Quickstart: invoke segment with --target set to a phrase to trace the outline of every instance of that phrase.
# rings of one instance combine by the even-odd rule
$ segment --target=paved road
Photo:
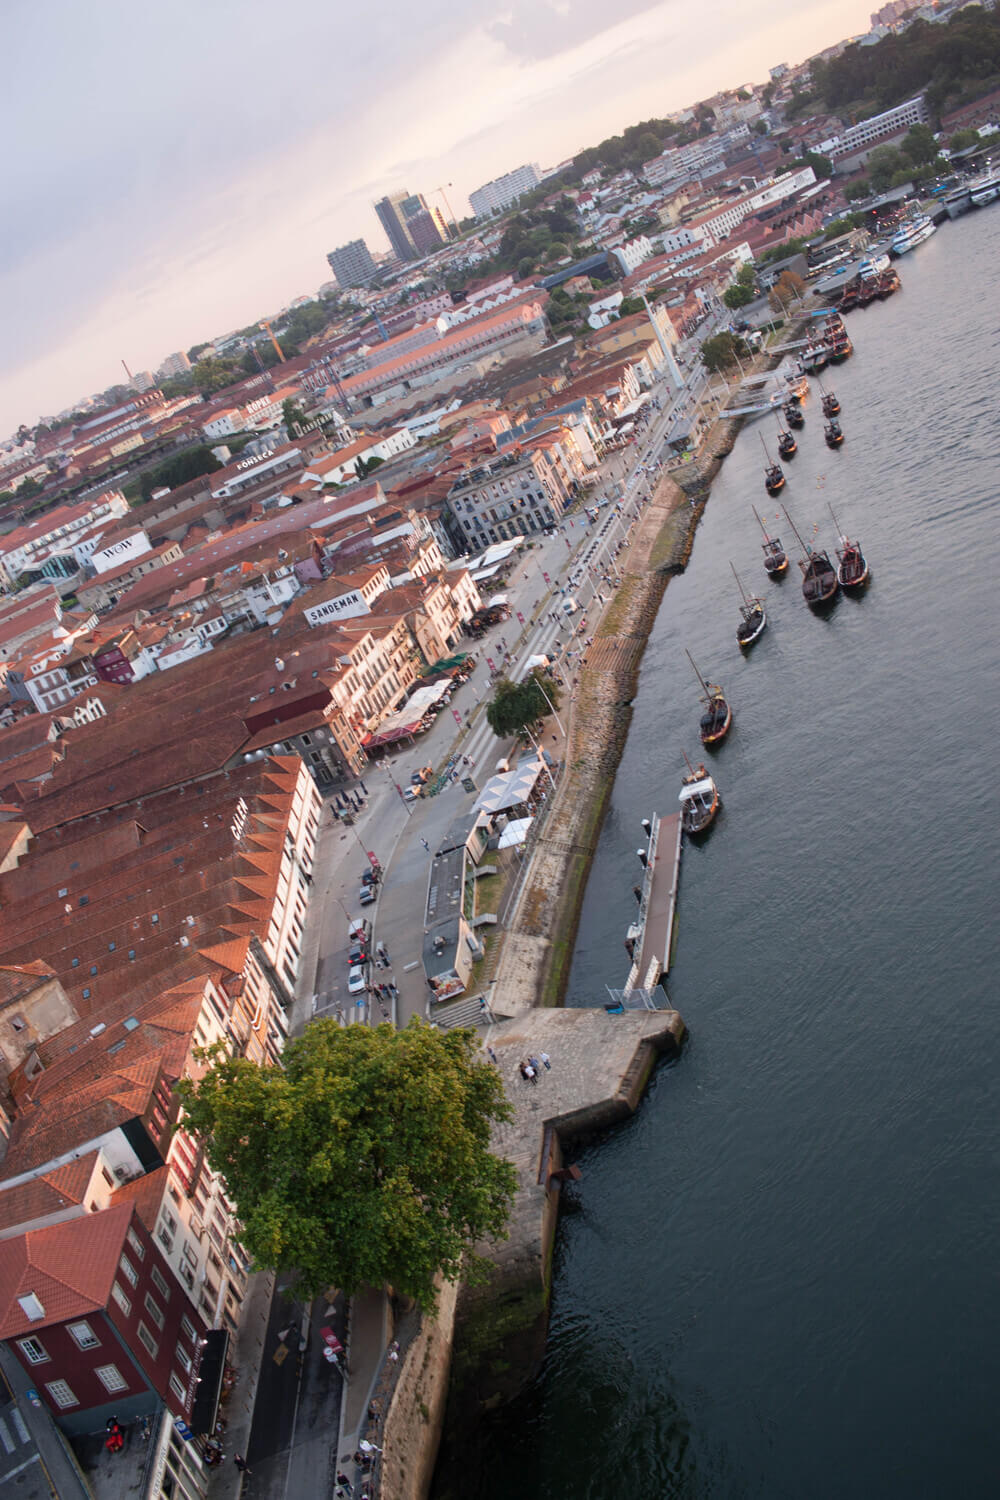
[[[346,1310],[343,1296],[338,1296],[331,1308],[322,1297],[309,1308],[282,1295],[288,1278],[281,1278],[274,1296],[262,1353],[262,1361],[252,1426],[246,1456],[252,1475],[243,1490],[255,1500],[294,1500],[298,1497],[333,1493],[326,1481],[335,1460],[344,1380],[339,1370],[323,1358],[320,1328],[330,1326],[342,1344],[346,1342]],[[304,1336],[309,1342],[300,1354],[300,1343]]]

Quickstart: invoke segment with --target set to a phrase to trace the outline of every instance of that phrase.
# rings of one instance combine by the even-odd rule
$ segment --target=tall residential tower
[[[422,194],[414,194],[404,191],[387,196],[375,203],[374,208],[396,255],[403,261],[412,261],[431,254],[449,241],[449,234],[440,210],[431,208]]]

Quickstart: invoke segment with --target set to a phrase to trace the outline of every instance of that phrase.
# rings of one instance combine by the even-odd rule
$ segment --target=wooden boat
[[[752,508],[764,535],[764,541],[762,545],[764,553],[764,567],[769,576],[776,577],[785,573],[788,568],[788,558],[778,538],[770,538],[765,525],[755,507]]]
[[[741,648],[748,648],[759,639],[767,625],[767,619],[762,600],[756,596],[747,594],[732,561],[730,565],[741,595],[741,621],[737,628],[737,640]]]
[[[762,436],[761,440],[765,455],[766,463],[764,474],[764,481],[767,492],[772,495],[777,494],[785,486],[785,477],[780,464],[772,461],[769,454]]]
[[[861,589],[868,583],[870,576],[869,566],[858,541],[850,539],[843,531],[831,507],[828,507],[839,535],[838,545],[835,550],[838,558],[837,578],[840,585],[845,591],[856,591]]]
[[[893,267],[880,273],[877,284],[877,295],[880,300],[884,300],[901,288],[901,280],[898,273]]]
[[[837,396],[833,391],[827,391],[820,381],[820,387],[822,395],[821,406],[823,415],[828,419],[834,417],[840,413],[841,409],[841,405]]]
[[[699,726],[700,737],[703,745],[708,746],[721,742],[728,732],[732,721],[732,712],[720,686],[709,682],[703,677],[690,654],[686,652],[703,691],[702,701],[705,706],[705,711],[702,715]]]
[[[683,778],[679,798],[682,828],[690,836],[695,836],[707,830],[714,820],[721,805],[721,800],[716,784],[702,763],[693,767],[685,754],[688,772]]]
[[[838,311],[842,313],[853,310],[858,306],[858,288],[856,282],[846,286],[838,302]]]
[[[837,571],[826,552],[808,545],[803,541],[786,510],[785,515],[804,553],[804,557],[799,564],[803,574],[802,590],[805,601],[813,608],[821,607],[831,602],[836,596],[838,589]]]
[[[781,426],[781,414],[776,412],[778,424],[778,452],[781,459],[790,459],[797,451],[797,443],[794,434]]]
[[[799,364],[805,374],[817,374],[826,367],[828,360],[828,353],[826,347],[822,344],[808,344],[799,359]]]
[[[828,446],[832,448],[836,448],[842,444],[844,440],[844,435],[841,426],[835,419],[831,419],[825,426],[824,431],[825,440]]]
[[[791,428],[801,429],[804,425],[804,415],[799,404],[794,401],[790,401],[783,407],[783,414],[786,421]]]
[[[835,336],[830,346],[830,363],[837,364],[844,362],[853,352],[853,345],[846,332],[842,335]]]

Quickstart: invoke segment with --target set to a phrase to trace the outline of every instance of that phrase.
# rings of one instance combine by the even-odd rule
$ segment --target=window
[[[77,1399],[68,1384],[62,1380],[46,1383],[46,1388],[56,1405],[63,1409],[78,1404]]]
[[[146,1310],[157,1327],[162,1330],[164,1322],[164,1313],[150,1293],[145,1293],[144,1304]]]
[[[193,1343],[197,1339],[196,1330],[186,1315],[182,1317],[180,1325],[180,1331],[183,1336]]]
[[[112,1288],[112,1297],[127,1317],[130,1314],[132,1305],[130,1300],[116,1281]]]
[[[123,1253],[119,1261],[120,1268],[128,1281],[133,1287],[137,1287],[138,1276],[134,1266]]]
[[[171,1372],[169,1379],[169,1386],[171,1391],[179,1401],[186,1402],[186,1391],[182,1382],[176,1372]]]
[[[83,1350],[89,1349],[99,1346],[100,1342],[87,1321],[81,1321],[69,1325],[69,1332],[79,1348]]]
[[[175,1350],[176,1361],[185,1372],[190,1373],[192,1368],[193,1362],[192,1357],[186,1349],[182,1345],[178,1345]]]
[[[96,1367],[96,1373],[108,1392],[113,1394],[128,1388],[128,1383],[114,1364]]]
[[[127,1239],[129,1244],[140,1261],[144,1259],[145,1255],[145,1248],[135,1231],[130,1228],[127,1234]]]
[[[151,1280],[164,1301],[169,1301],[170,1293],[169,1285],[157,1267],[153,1266],[150,1272]]]
[[[158,1355],[158,1342],[145,1324],[140,1321],[137,1331],[137,1335],[140,1342],[150,1355],[154,1358]]]
[[[28,1361],[34,1365],[47,1361],[49,1357],[44,1347],[38,1339],[33,1337],[28,1337],[18,1341],[21,1349]]]

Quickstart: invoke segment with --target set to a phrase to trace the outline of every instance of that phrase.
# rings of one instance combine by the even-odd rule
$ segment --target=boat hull
[[[732,710],[726,702],[726,711],[724,719],[720,720],[712,727],[701,726],[700,731],[701,743],[707,747],[720,743],[727,735],[731,726],[732,718]]]
[[[846,592],[862,590],[868,583],[870,576],[870,571],[866,560],[862,559],[863,566],[859,572],[855,566],[846,568],[842,562],[837,570],[837,579],[840,586]]]
[[[767,625],[766,612],[761,608],[756,614],[752,614],[749,620],[737,629],[737,640],[741,649],[747,649],[759,640]]]
[[[782,556],[780,560],[770,557],[765,559],[764,564],[765,570],[770,577],[777,577],[782,575],[787,572],[789,564],[786,556]]]
[[[717,794],[710,809],[696,811],[686,808],[682,810],[681,819],[683,831],[690,837],[694,838],[708,831],[714,822],[721,805],[721,799]]]

